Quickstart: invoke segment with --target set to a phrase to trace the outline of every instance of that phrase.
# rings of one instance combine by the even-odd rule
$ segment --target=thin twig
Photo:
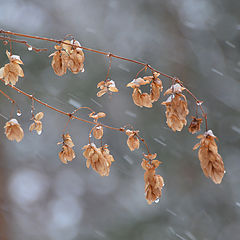
[[[11,101],[11,103],[15,103],[15,100],[13,99],[5,93],[0,89],[0,93],[6,97],[7,99]]]
[[[144,66],[148,68],[153,72],[157,72],[161,75],[166,77],[173,81],[176,81],[176,78],[174,77],[159,71],[148,64],[132,59],[124,57],[118,56],[118,55],[107,52],[102,51],[93,49],[91,48],[80,46],[73,44],[64,42],[63,40],[58,40],[50,38],[35,36],[24,34],[18,33],[2,30],[0,30],[0,35],[1,33],[3,34],[16,36],[33,39],[36,39],[55,43],[60,44],[64,43],[64,44],[84,49],[84,50],[96,53],[107,56],[113,58],[115,58],[130,62]],[[201,105],[199,105],[203,116],[205,120],[206,130],[208,129],[207,126],[207,115],[204,111]],[[193,97],[197,104],[200,102],[196,97],[190,90],[185,87],[186,91]],[[19,42],[20,43],[26,44],[26,41],[14,40]],[[178,83],[182,86],[184,85],[178,79]],[[5,39],[7,38],[5,37],[0,37],[0,38]],[[111,71],[109,67],[108,72]],[[13,39],[10,40],[10,44],[12,40],[13,42]]]

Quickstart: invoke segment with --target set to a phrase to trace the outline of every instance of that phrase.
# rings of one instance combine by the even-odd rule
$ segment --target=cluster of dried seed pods
[[[55,49],[56,51],[49,55],[52,59],[51,65],[56,75],[61,76],[65,74],[68,70],[75,74],[84,71],[84,62],[85,58],[83,49],[104,55],[110,59],[110,62],[107,75],[105,80],[98,83],[96,87],[100,89],[96,95],[100,97],[107,93],[110,94],[118,92],[115,82],[109,78],[112,58],[116,58],[144,66],[144,68],[138,72],[134,80],[126,85],[133,89],[132,96],[133,101],[137,106],[150,108],[160,99],[160,95],[163,90],[163,86],[159,76],[164,76],[168,78],[173,82],[170,88],[165,91],[164,96],[169,95],[166,101],[162,102],[166,109],[166,124],[174,131],[180,131],[187,125],[188,105],[186,97],[183,93],[184,90],[193,97],[196,103],[196,115],[192,116],[192,120],[188,128],[189,132],[193,134],[200,131],[200,126],[204,119],[198,117],[198,111],[200,108],[202,116],[205,120],[206,130],[204,134],[197,136],[202,140],[192,148],[195,149],[199,148],[198,155],[202,169],[206,177],[212,178],[213,182],[219,184],[221,182],[225,172],[222,157],[219,155],[213,132],[207,128],[207,117],[201,105],[202,103],[184,86],[180,80],[160,72],[149,65],[144,63],[101,51],[83,47],[76,39],[62,41],[21,34],[0,30],[0,39],[4,41],[4,45],[10,44],[10,51],[5,51],[10,62],[0,69],[0,80],[18,92],[28,97],[32,100],[32,123],[29,128],[30,132],[35,131],[40,135],[42,132],[42,119],[44,115],[41,111],[34,115],[33,112],[34,109],[33,104],[35,101],[57,112],[69,117],[68,123],[72,119],[77,119],[83,122],[95,125],[89,132],[89,143],[83,147],[83,155],[86,159],[86,164],[87,168],[91,167],[102,176],[108,176],[110,172],[110,168],[114,159],[109,150],[109,146],[103,143],[104,128],[106,128],[123,132],[128,136],[127,143],[128,147],[132,151],[139,149],[141,141],[147,149],[147,154],[143,154],[142,168],[145,170],[144,178],[145,184],[145,195],[149,205],[161,197],[164,182],[162,177],[156,174],[156,168],[162,163],[155,159],[158,154],[151,154],[145,140],[139,136],[138,130],[124,128],[116,128],[100,123],[99,119],[103,118],[107,115],[103,112],[96,113],[92,111],[89,115],[91,121],[80,118],[74,115],[80,108],[71,113],[65,112],[47,104],[29,94],[14,86],[18,81],[18,77],[24,77],[23,69],[20,67],[23,63],[18,55],[13,55],[11,41],[18,43],[22,43],[30,49],[39,52],[47,49],[38,49],[31,46],[27,42],[12,38],[10,36],[29,38],[52,42],[56,42]],[[66,164],[71,161],[76,157],[73,149],[74,144],[69,133],[62,134],[62,142],[58,143],[62,145],[62,149],[59,153],[59,157],[62,163]],[[5,135],[10,140],[20,142],[24,136],[24,132],[17,120],[12,117],[12,112],[9,120],[5,125]],[[137,77],[142,70],[151,70],[152,75],[141,77]],[[91,140],[92,134],[96,142],[100,139],[100,145],[98,148]],[[0,93],[7,97],[15,105],[14,100],[0,89]],[[144,92],[140,87],[149,85],[149,92]],[[86,108],[91,109],[87,107],[81,107]]]
[[[72,73],[76,74],[80,72],[80,71],[84,72],[84,54],[81,48],[80,49],[81,46],[79,42],[75,40],[64,40],[60,45],[56,45],[54,49],[58,50],[48,56],[53,57],[52,62],[52,67],[57,76],[61,76],[65,74],[68,68]]]
[[[10,84],[14,85],[18,82],[18,78],[20,77],[24,77],[24,73],[22,68],[21,68],[20,64],[24,64],[18,55],[14,55],[10,54],[6,49],[6,53],[8,58],[10,62],[0,69],[0,78],[1,78],[5,81],[5,85]]]

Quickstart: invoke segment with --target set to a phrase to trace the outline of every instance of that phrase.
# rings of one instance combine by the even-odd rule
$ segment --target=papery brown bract
[[[158,101],[158,100],[160,97],[160,92],[161,92],[163,88],[162,86],[162,82],[160,81],[153,81],[150,86],[151,86],[150,97],[151,97],[151,101],[153,102]]]
[[[69,55],[63,50],[59,50],[49,55],[49,57],[53,57],[52,62],[51,64],[54,71],[56,75],[61,76],[65,74],[67,70],[69,59]]]
[[[142,105],[143,107],[152,108],[152,104],[151,97],[148,93],[142,93],[141,98]]]
[[[104,147],[98,148],[94,145],[96,144],[91,143],[91,144],[86,145],[82,148],[86,151],[83,152],[83,156],[87,159],[86,164],[87,168],[91,167],[89,166],[91,165],[94,170],[102,176],[107,176],[109,175],[111,163],[115,160],[114,159],[110,154],[107,145],[102,146]]]
[[[144,106],[143,105],[142,103],[142,99],[141,97],[142,93],[140,89],[136,87],[136,88],[133,89],[132,97],[133,101],[135,104],[136,105],[140,107]]]
[[[188,129],[190,133],[194,134],[195,133],[200,131],[200,126],[202,122],[202,118],[197,118],[193,116],[192,115],[192,120]]]
[[[10,55],[10,54],[6,49],[6,53],[10,62],[0,69],[0,78],[1,78],[5,81],[5,85],[9,84],[10,82],[13,86],[14,85],[17,83],[19,77],[24,77],[24,73],[22,68],[21,68],[20,64],[24,64],[23,63],[19,56],[15,55]]]
[[[65,164],[66,164],[70,161],[72,161],[75,157],[75,153],[73,149],[67,145],[63,145],[62,147],[62,151],[59,153],[59,157],[61,161]]]
[[[67,133],[65,134],[63,134],[63,143],[68,146],[72,148],[73,146],[74,148],[74,144],[72,140],[70,135]]]
[[[84,63],[85,57],[80,44],[78,41],[74,40],[68,41],[70,40],[65,40],[63,44],[62,45],[63,48],[65,49],[69,56],[68,63],[68,69],[73,72],[72,73],[76,74],[80,72],[84,72]],[[70,44],[74,44],[76,46],[68,45]]]
[[[93,134],[94,138],[99,139],[101,139],[103,136],[103,127],[99,125],[98,125],[94,127],[93,130]]]
[[[44,114],[43,112],[40,112],[38,113],[33,117],[34,123],[31,124],[29,128],[29,130],[31,133],[34,129],[38,134],[39,136],[42,132],[42,122],[40,120],[43,118]]]
[[[56,51],[50,55],[49,56],[49,57],[53,57],[52,63],[52,67],[57,76],[61,76],[65,74],[68,68],[72,73],[76,74],[80,72],[80,71],[84,72],[84,62],[85,58],[79,42],[75,40],[69,41],[71,40],[65,40],[64,42],[59,45],[54,46],[57,51]],[[72,46],[72,44],[74,45],[76,46]]]
[[[166,112],[165,112],[167,120],[166,122],[169,127],[174,131],[181,131],[182,129],[187,123],[186,117],[189,113],[186,97],[182,94],[181,95],[181,91],[185,89],[178,84],[175,84],[164,93],[165,96],[166,92],[168,94],[173,94],[164,102],[161,104],[166,106]]]
[[[164,185],[164,181],[162,177],[160,175],[156,175],[155,170],[159,165],[161,163],[157,160],[154,160],[150,162],[147,160],[143,159],[142,164],[141,164],[143,169],[147,172],[144,173],[145,189],[145,197],[148,203],[148,204],[152,204],[155,201],[160,198],[162,193],[162,189]]]
[[[154,71],[153,76],[148,76],[143,78],[146,80],[150,80],[152,81],[150,85],[151,87],[150,93],[151,101],[153,102],[158,101],[158,100],[160,97],[160,91],[161,93],[163,89],[162,82],[158,77],[160,74],[156,72],[155,73]]]
[[[65,164],[66,164],[70,161],[72,161],[75,157],[75,153],[73,149],[71,148],[74,147],[74,144],[72,140],[70,135],[67,133],[62,135],[63,141],[62,143],[57,143],[59,144],[63,144],[62,149],[63,150],[59,153],[59,157],[61,161]]]
[[[127,144],[130,150],[133,151],[136,149],[138,149],[140,144],[139,141],[138,136],[137,138],[137,133],[140,131],[136,131],[126,130],[126,135],[128,135]]]
[[[11,141],[16,140],[18,142],[19,142],[23,139],[24,135],[23,129],[22,129],[20,125],[16,119],[11,119],[10,121],[6,122],[4,129],[5,127],[5,134],[7,138]]]
[[[104,95],[105,93],[109,93],[112,94],[114,92],[118,92],[118,90],[116,86],[114,81],[112,80],[105,80],[107,81],[102,81],[98,83],[97,88],[100,88],[100,90],[97,94],[98,97],[100,97]]]
[[[201,139],[200,143],[196,144],[193,148],[193,150],[196,150],[199,146],[198,156],[200,161],[201,167],[206,177],[211,178],[215,184],[220,184],[224,175],[225,171],[224,168],[224,164],[221,156],[218,152],[218,148],[215,141],[216,138],[210,129],[203,135],[199,135],[197,138]]]
[[[131,82],[127,84],[127,87],[130,87],[134,89],[134,88],[138,88],[143,85],[149,84],[151,80],[152,79],[148,79],[144,80],[144,79],[140,77],[136,79],[135,79]]]
[[[72,73],[76,74],[80,72],[81,70],[83,73],[84,69],[84,63],[83,65],[84,59],[84,55],[82,49],[81,51],[73,50],[72,51],[69,55],[68,68],[68,69],[72,71]]]
[[[160,92],[162,91],[162,83],[160,79],[157,77],[161,74],[155,72],[154,71],[153,76],[146,76],[142,78],[140,77],[127,84],[127,87],[129,87],[133,88],[132,98],[135,104],[140,107],[144,107],[151,108],[152,106],[152,102],[154,102],[158,100],[160,96]],[[151,86],[150,94],[146,93],[142,93],[141,89],[140,91],[140,86],[148,84],[151,83],[150,88]]]
[[[89,117],[93,118],[96,123],[100,117],[101,118],[106,117],[106,113],[102,112],[98,112],[97,114],[94,112],[93,112],[89,114]]]

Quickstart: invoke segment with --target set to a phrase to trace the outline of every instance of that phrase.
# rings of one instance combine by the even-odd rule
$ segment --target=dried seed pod
[[[166,122],[169,127],[174,131],[181,131],[182,129],[187,123],[186,117],[189,113],[186,97],[182,94],[180,92],[186,88],[182,88],[179,84],[174,84],[176,85],[172,85],[172,87],[167,90],[164,95],[167,93],[168,94],[173,94],[164,102],[161,104],[166,106],[166,112],[165,112],[167,120]]]
[[[75,40],[69,41],[70,40],[65,40],[62,44],[54,46],[57,51],[56,51],[50,55],[49,56],[49,57],[53,57],[52,63],[52,67],[56,75],[61,76],[65,74],[68,68],[71,71],[75,74],[79,73],[80,71],[84,72],[84,54],[81,48],[81,46],[79,42]],[[71,46],[71,44],[73,44],[76,46]]]
[[[52,62],[51,64],[54,71],[56,75],[61,76],[65,74],[67,70],[69,59],[69,55],[63,50],[59,50],[49,55],[49,57],[53,57]]]
[[[104,147],[98,148],[94,145],[96,144],[91,143],[91,144],[86,145],[82,148],[85,150],[83,154],[83,156],[87,159],[86,164],[87,168],[91,167],[89,166],[91,165],[94,170],[102,176],[108,176],[110,171],[110,168],[111,164],[114,160],[113,156],[109,154],[108,146],[106,145],[102,146]]]
[[[83,65],[84,59],[84,54],[82,50],[78,51],[75,49],[76,50],[72,50],[70,54],[69,54],[68,67],[69,70],[73,72],[72,73],[76,74],[80,72],[81,70],[83,73],[84,69],[84,63]]]
[[[127,144],[130,150],[133,151],[136,149],[138,149],[140,144],[139,141],[139,140],[136,134],[140,131],[136,131],[126,130],[126,134],[128,135]]]
[[[144,173],[145,189],[145,197],[148,203],[148,204],[152,204],[155,201],[160,198],[162,193],[162,189],[164,185],[164,181],[162,177],[160,175],[156,175],[155,170],[159,165],[161,163],[157,160],[153,160],[150,164],[150,162],[144,159],[143,158],[142,167],[146,172]]]
[[[102,112],[97,113],[97,114],[94,112],[93,112],[89,114],[89,117],[93,118],[95,122],[96,120],[96,123],[98,119],[101,118],[106,117],[106,113]]]
[[[133,79],[133,81],[127,84],[127,87],[130,87],[134,89],[134,88],[138,88],[142,85],[145,85],[150,83],[151,79],[150,80],[148,79],[144,80],[144,79],[140,77],[136,79]]]
[[[93,130],[93,136],[97,139],[101,139],[103,136],[103,127],[99,125],[98,125],[94,127]]]
[[[62,151],[59,153],[59,157],[61,161],[65,164],[66,164],[70,161],[72,161],[75,157],[75,153],[73,149],[67,145],[63,145],[62,147]]]
[[[74,144],[71,138],[71,137],[68,133],[62,135],[63,141],[62,143],[57,143],[59,144],[63,144],[62,149],[63,150],[59,153],[59,157],[61,161],[65,164],[66,164],[70,161],[72,161],[75,157],[75,153],[73,149],[71,148],[75,145]]]
[[[160,91],[161,93],[163,89],[162,85],[162,81],[158,79],[159,80],[153,80],[153,81],[150,86],[151,86],[150,97],[151,97],[151,101],[153,102],[158,101],[158,100],[160,97]]]
[[[24,73],[22,68],[21,68],[20,64],[24,64],[18,55],[10,55],[10,54],[6,49],[6,53],[10,62],[0,69],[0,78],[1,78],[5,81],[5,85],[9,84],[10,82],[13,86],[14,85],[18,82],[18,77],[24,77]]]
[[[44,114],[43,112],[40,112],[36,114],[33,119],[34,121],[35,122],[30,125],[29,130],[31,133],[34,129],[38,134],[39,136],[42,132],[42,122],[40,120],[43,118]]]
[[[160,92],[162,91],[162,83],[160,79],[157,77],[161,74],[155,72],[154,71],[153,76],[146,76],[142,78],[140,77],[127,84],[127,88],[128,87],[134,88],[133,89],[132,97],[134,102],[137,106],[143,107],[146,107],[151,108],[152,106],[152,102],[156,101],[158,100],[160,96]],[[150,83],[151,83],[151,87],[150,94],[146,93],[142,93],[142,91],[138,88],[143,85],[149,84]]]
[[[200,126],[202,122],[202,118],[197,118],[193,116],[192,115],[192,120],[188,129],[190,133],[194,134],[195,133],[200,131]]]
[[[216,137],[213,133],[212,130],[208,130],[204,135],[199,135],[197,138],[201,139],[200,143],[196,144],[193,148],[193,150],[195,150],[199,147],[198,156],[200,161],[201,167],[206,177],[211,178],[215,184],[220,184],[224,175],[225,171],[224,168],[224,164],[221,156],[218,152],[218,148],[215,141]]]
[[[72,148],[73,147],[75,146],[72,140],[70,135],[67,133],[65,134],[63,134],[63,141],[64,145],[68,145],[67,146]]]
[[[143,105],[141,95],[142,97],[142,93],[140,89],[138,88],[134,88],[132,95],[132,98],[135,104],[136,105],[140,107],[144,106]]]
[[[147,93],[143,93],[141,96],[142,106],[149,108],[152,108],[152,103],[150,95]]]
[[[110,94],[114,92],[118,92],[118,90],[116,86],[114,81],[112,80],[105,80],[107,81],[102,81],[98,83],[97,88],[100,88],[100,90],[97,94],[98,97],[100,97],[104,95],[106,93],[110,93]]]
[[[68,41],[70,40],[65,40],[63,44],[62,45],[63,48],[65,49],[69,56],[68,63],[68,69],[74,73],[75,74],[79,73],[80,71],[83,72],[84,72],[84,63],[85,57],[83,52],[81,48],[81,44],[78,41],[74,40]],[[70,44],[74,44],[75,46],[68,45]],[[68,43],[68,44],[64,44],[64,43]]]
[[[23,129],[22,129],[20,125],[16,119],[12,119],[6,123],[4,129],[5,127],[5,134],[7,138],[11,141],[16,140],[18,142],[19,142],[23,139],[24,135]]]

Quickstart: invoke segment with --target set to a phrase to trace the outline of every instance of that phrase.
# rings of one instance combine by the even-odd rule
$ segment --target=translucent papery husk
[[[43,112],[39,112],[34,116],[35,120],[40,120],[44,117],[44,113]]]
[[[4,129],[5,127],[5,134],[7,138],[11,141],[17,140],[15,141],[19,142],[23,139],[24,135],[23,129],[22,129],[20,125],[16,119],[12,119],[6,123]]]
[[[93,129],[93,134],[94,138],[99,139],[101,139],[103,136],[103,127],[101,126],[95,126]]]
[[[97,113],[97,114],[94,112],[93,112],[89,114],[89,117],[93,118],[94,120],[98,120],[100,118],[106,117],[106,113],[102,112]]]
[[[97,97],[100,97],[107,93],[108,91],[107,87],[106,87],[101,90],[97,92]]]
[[[161,162],[157,160],[155,160],[151,161],[151,163],[147,160],[143,159],[141,166],[146,172],[144,173],[145,189],[145,197],[149,205],[150,204],[151,204],[159,198],[160,198],[162,193],[162,189],[164,185],[164,181],[162,177],[160,175],[156,175],[155,173],[155,169],[159,166]],[[156,154],[147,154],[149,155],[144,155],[146,156],[150,159],[152,159],[156,157]]]
[[[63,140],[64,144],[71,148],[75,146],[72,140],[70,135],[68,133],[64,134],[63,134],[62,138],[63,136]]]
[[[156,80],[158,81],[153,81],[150,86],[151,86],[150,97],[151,97],[151,101],[153,102],[158,101],[158,100],[160,97],[160,92],[162,92],[162,88],[163,89],[161,80]]]
[[[75,154],[74,150],[70,147],[66,145],[64,145],[62,146],[62,150],[59,154],[59,157],[61,161],[65,164],[66,164],[70,161],[71,161],[75,158]]]
[[[98,97],[100,97],[104,95],[105,93],[109,92],[110,94],[118,92],[118,90],[116,86],[114,81],[112,80],[105,80],[107,81],[102,81],[98,83],[97,88],[100,88],[101,89],[97,94]]]
[[[195,134],[195,133],[200,131],[200,126],[202,122],[202,119],[200,118],[192,117],[192,120],[188,129],[190,133]]]
[[[67,70],[69,58],[69,56],[64,50],[60,50],[55,52],[48,56],[51,57],[51,56],[53,57],[52,62],[51,64],[54,71],[56,75],[61,76],[65,74]]]
[[[97,147],[93,144],[88,144],[83,147],[85,150],[83,154],[83,156],[87,159],[86,164],[87,168],[89,168],[91,164],[92,167],[96,172],[102,176],[107,176],[109,175],[111,163],[114,161],[113,156],[109,154],[109,150],[105,146],[100,148],[95,148]]]
[[[0,70],[2,73],[0,74],[1,76],[4,80],[6,85],[10,83],[10,84],[14,85],[18,82],[18,78],[20,77],[24,77],[24,73],[22,68],[21,67],[17,62],[13,61],[7,64],[2,68]]]
[[[162,104],[166,106],[166,116],[167,120],[166,122],[169,127],[174,131],[181,131],[182,129],[187,123],[186,117],[189,113],[188,107],[187,106],[187,102],[185,96],[181,94],[175,94],[175,96],[170,99],[170,101],[163,102]],[[182,96],[185,99],[181,99]]]
[[[144,106],[143,105],[143,101],[141,97],[142,93],[140,89],[138,88],[134,88],[132,95],[132,98],[135,104],[136,105],[140,107]]]
[[[159,175],[154,175],[152,179],[151,180],[151,184],[150,182],[146,182],[145,185],[145,196],[147,201],[149,205],[153,203],[155,201],[161,197],[162,193],[162,188],[164,185],[164,183],[163,178]]]
[[[220,184],[224,175],[225,172],[224,168],[224,164],[221,155],[218,153],[218,149],[215,141],[215,137],[208,135],[204,134],[206,135],[201,135],[197,137],[201,139],[200,143],[196,144],[193,149],[195,150],[199,147],[198,155],[200,162],[201,167],[206,177],[211,178],[215,184]]]
[[[131,134],[130,134],[127,140],[127,144],[130,150],[133,151],[136,149],[138,149],[140,144],[139,140],[134,132]]]
[[[149,108],[152,108],[152,103],[150,95],[147,93],[142,93],[141,98],[142,102],[142,106]]]
[[[73,73],[75,74],[79,73],[79,72],[84,70],[84,54],[82,50],[76,51],[78,50],[72,50],[69,55],[68,65],[68,69]]]
[[[31,133],[34,129],[38,134],[39,136],[42,132],[42,122],[37,120],[34,120],[34,123],[31,124],[29,128],[29,130]]]

